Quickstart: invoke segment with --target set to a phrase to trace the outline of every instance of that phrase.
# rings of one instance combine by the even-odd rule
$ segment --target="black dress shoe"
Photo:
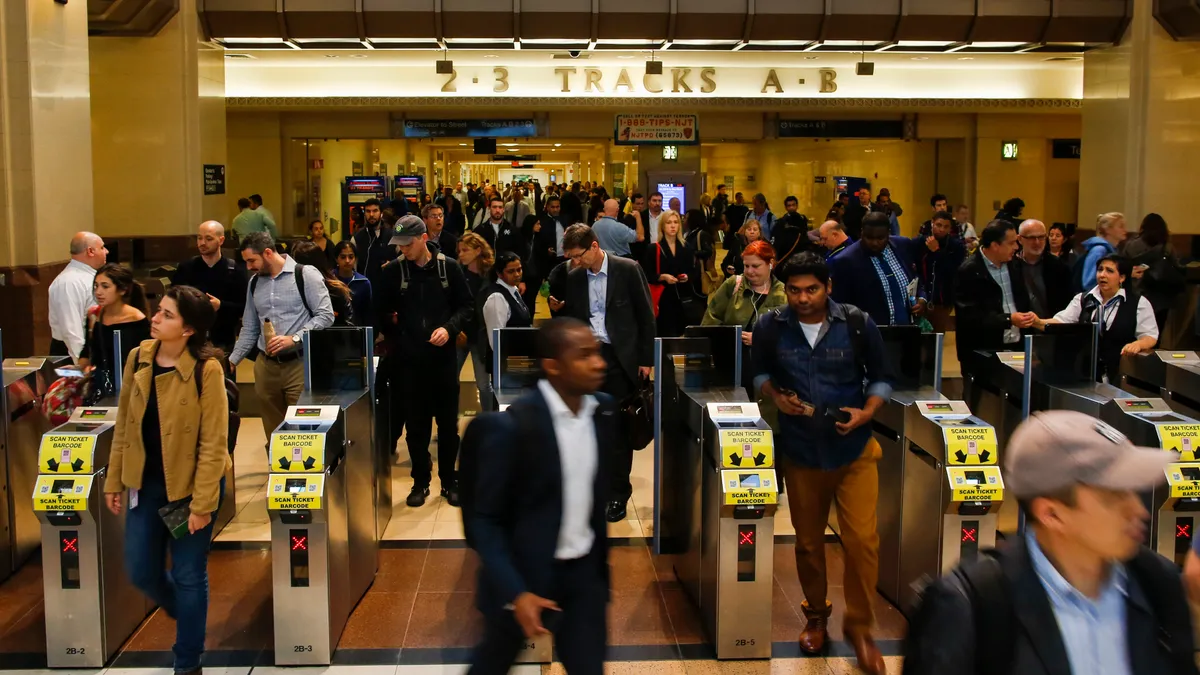
[[[450,487],[441,489],[441,497],[446,500],[448,504],[454,507],[460,507],[460,498],[457,484],[455,484]]]
[[[606,520],[611,523],[615,523],[625,519],[627,514],[626,505],[626,501],[617,501],[609,501],[606,510]]]
[[[409,494],[406,500],[407,506],[415,508],[424,505],[426,500],[430,493],[429,487],[414,485]]]

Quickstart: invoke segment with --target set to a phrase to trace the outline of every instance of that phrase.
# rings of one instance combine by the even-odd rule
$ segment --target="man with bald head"
[[[234,259],[223,255],[221,247],[225,240],[225,228],[218,221],[207,221],[198,226],[197,245],[199,255],[181,263],[171,279],[172,285],[185,285],[194,287],[207,294],[217,314],[216,322],[210,332],[210,339],[215,346],[229,353],[234,345],[240,320],[244,312],[247,293],[248,276],[245,271]]]
[[[69,250],[71,259],[49,287],[49,322],[51,330],[50,356],[70,356],[77,362],[86,340],[85,323],[88,310],[95,305],[93,286],[96,271],[107,262],[108,251],[102,239],[96,234],[89,232],[78,232],[71,238]]]
[[[819,228],[820,244],[825,250],[825,261],[829,262],[848,247],[853,242],[845,232],[841,223],[832,219],[824,222]]]
[[[632,260],[631,243],[645,241],[645,229],[640,217],[635,222],[635,229],[631,229],[616,219],[619,213],[619,202],[615,199],[609,199],[604,204],[603,216],[596,221],[592,226],[601,249],[610,254]]]
[[[1021,249],[1012,262],[1012,271],[1023,275],[1025,288],[1030,300],[1031,311],[1038,316],[1053,316],[1067,307],[1073,296],[1071,269],[1061,259],[1046,254],[1048,230],[1044,223],[1035,219],[1027,219],[1020,224],[1018,232]]]

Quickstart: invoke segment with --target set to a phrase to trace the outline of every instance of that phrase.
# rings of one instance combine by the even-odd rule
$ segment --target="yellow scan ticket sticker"
[[[39,475],[35,487],[33,498],[34,511],[49,512],[78,511],[86,511],[88,498],[95,475],[87,474],[78,476],[64,477],[53,475]]]
[[[1003,500],[1004,486],[999,467],[995,466],[981,466],[973,467],[951,466],[946,469],[949,483],[952,493],[952,502],[977,502],[981,501],[998,502]]]
[[[1200,498],[1200,463],[1171,463],[1165,470],[1166,477],[1169,485],[1169,498]]]
[[[323,492],[324,474],[298,476],[271,474],[268,486],[268,508],[272,510],[311,510],[321,508]]]
[[[1185,461],[1193,461],[1197,459],[1196,451],[1200,443],[1200,424],[1158,424],[1156,428],[1162,449],[1180,453],[1180,460]]]
[[[719,438],[722,451],[722,468],[768,468],[774,466],[774,457],[772,433],[769,429],[724,429],[719,432]]]
[[[776,504],[778,500],[778,485],[774,469],[764,470],[722,470],[722,487],[724,494],[724,504],[729,505],[761,505]]]
[[[987,426],[960,426],[943,428],[943,432],[947,450],[947,460],[949,465],[992,465],[997,463],[997,442],[994,428]]]
[[[314,472],[319,473],[324,471],[324,453],[325,435],[321,433],[283,432],[276,432],[271,437],[270,471],[309,473]]]
[[[93,455],[95,447],[96,437],[90,434],[62,433],[47,433],[42,436],[38,460],[39,472],[53,474],[69,474],[92,473]]]

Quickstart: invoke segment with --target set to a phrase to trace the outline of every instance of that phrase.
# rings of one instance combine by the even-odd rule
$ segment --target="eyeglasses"
[[[1034,236],[1021,235],[1021,238],[1026,240],[1033,241],[1045,241],[1048,237],[1045,235],[1032,235]]]

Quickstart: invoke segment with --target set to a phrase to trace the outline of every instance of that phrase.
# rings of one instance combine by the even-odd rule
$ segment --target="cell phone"
[[[834,408],[826,408],[825,415],[836,422],[845,424],[850,422],[852,418],[849,412]]]
[[[1147,264],[1141,264],[1134,266],[1134,269],[1138,269],[1145,270],[1149,269],[1150,266]]]

